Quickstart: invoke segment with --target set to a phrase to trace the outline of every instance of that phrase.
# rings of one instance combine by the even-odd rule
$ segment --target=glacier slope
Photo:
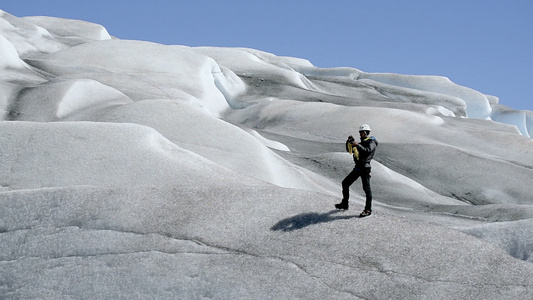
[[[442,294],[451,299],[470,297],[488,298],[527,297],[532,282],[530,276],[533,266],[504,254],[502,250],[466,234],[440,226],[382,213],[367,219],[357,219],[355,213],[345,213],[323,209],[324,196],[316,193],[263,186],[252,187],[242,183],[231,183],[219,188],[162,186],[98,187],[73,187],[3,193],[1,219],[7,223],[2,228],[2,266],[0,274],[4,284],[0,287],[3,295],[47,298],[75,296],[105,298],[154,297],[170,299],[177,297],[252,298],[277,297],[354,299],[363,298],[398,298],[415,295],[419,298],[431,298]],[[18,201],[22,196],[26,200],[23,206]]]

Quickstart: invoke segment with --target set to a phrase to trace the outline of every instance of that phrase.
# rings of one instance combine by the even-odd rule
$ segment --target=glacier
[[[533,297],[533,191],[530,186],[533,175],[533,113],[500,105],[497,97],[455,84],[446,77],[371,73],[348,67],[323,69],[302,58],[284,57],[249,48],[193,47],[116,39],[100,24],[49,17],[17,17],[0,10],[0,261],[0,299],[85,299],[261,299],[265,298],[346,299],[525,299]],[[369,123],[380,143],[373,162],[374,215],[361,220],[357,216],[365,201],[358,181],[352,187],[351,210],[343,213],[332,208],[341,198],[340,182],[352,167],[352,159],[344,150],[344,141],[363,123]]]

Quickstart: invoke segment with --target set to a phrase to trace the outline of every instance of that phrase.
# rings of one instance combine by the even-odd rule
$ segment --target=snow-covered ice
[[[528,299],[533,297],[533,191],[530,186],[533,175],[533,116],[531,111],[517,111],[499,104],[498,98],[456,84],[444,77],[368,73],[352,68],[320,69],[305,59],[285,57],[246,48],[191,47],[114,39],[101,24],[47,17],[16,17],[0,10],[0,264],[0,299],[265,299]],[[365,203],[359,181],[353,185],[350,210],[343,213],[332,208],[340,199],[340,182],[353,166],[352,158],[344,150],[344,141],[363,123],[370,124],[379,143],[372,171],[374,214],[369,218],[356,218]]]

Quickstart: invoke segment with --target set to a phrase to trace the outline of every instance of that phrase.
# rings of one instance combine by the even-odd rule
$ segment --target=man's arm
[[[375,150],[376,146],[374,140],[370,139],[368,143],[363,143],[366,145],[364,145],[361,143],[354,143],[357,148],[360,152],[371,153]]]

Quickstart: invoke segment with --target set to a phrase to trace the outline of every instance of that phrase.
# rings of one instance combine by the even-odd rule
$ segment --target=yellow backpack
[[[348,152],[353,155],[355,161],[358,161],[359,157],[359,152],[356,146],[352,146],[352,145],[350,142],[348,145]]]
[[[352,146],[352,145],[350,142],[348,145],[348,152],[353,155],[355,161],[358,161],[359,159],[359,152],[356,146]],[[371,137],[367,137],[364,141],[371,139]]]

